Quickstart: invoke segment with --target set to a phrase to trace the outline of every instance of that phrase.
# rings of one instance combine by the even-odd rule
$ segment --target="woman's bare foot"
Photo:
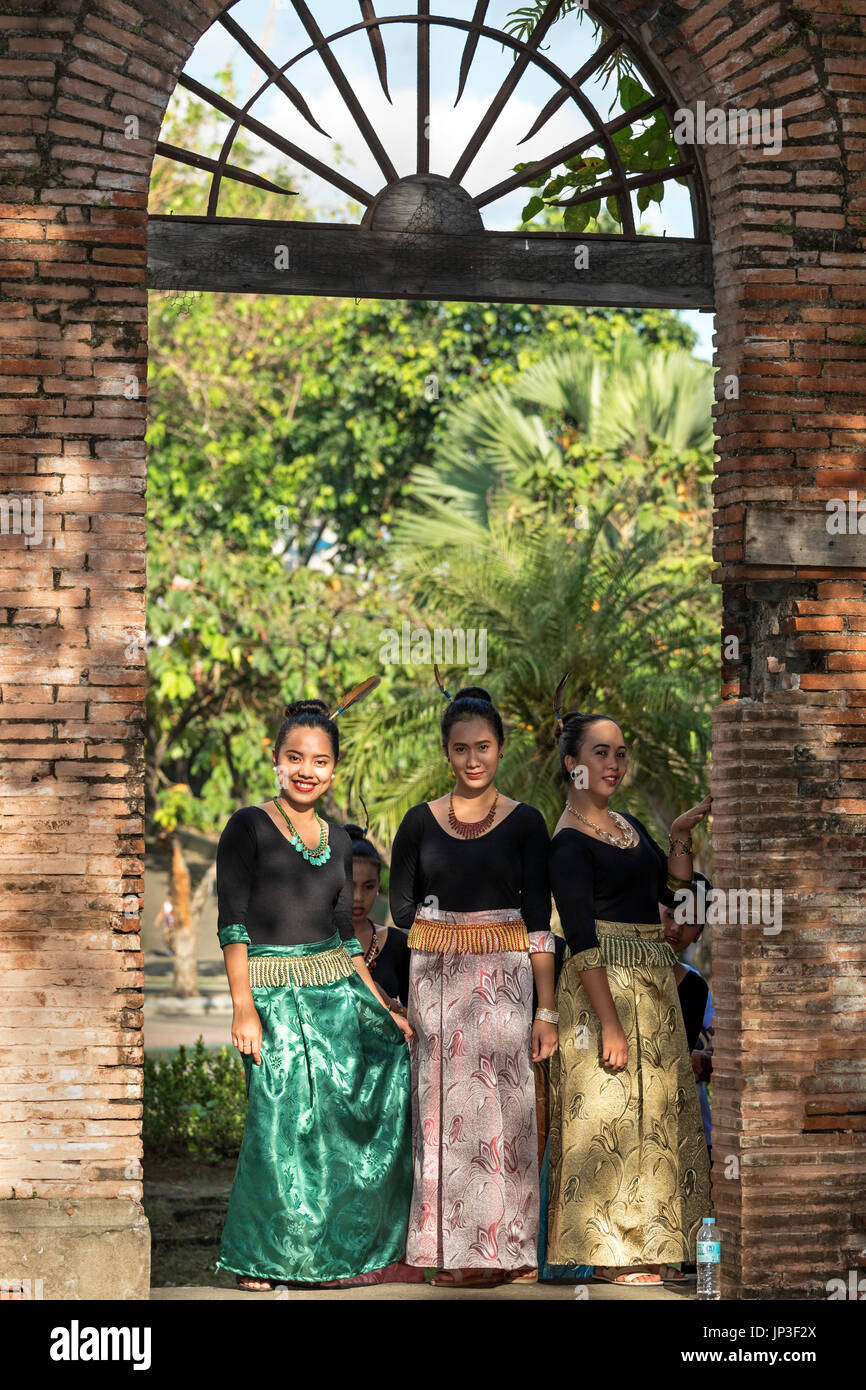
[[[504,1279],[508,1283],[529,1284],[538,1282],[538,1271],[536,1267],[524,1267],[519,1269],[508,1271]]]
[[[259,1278],[256,1276],[245,1276],[237,1275],[237,1284],[238,1288],[248,1291],[272,1291],[273,1285],[271,1281]]]

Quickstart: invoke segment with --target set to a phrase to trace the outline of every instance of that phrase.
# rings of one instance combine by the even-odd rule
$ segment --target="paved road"
[[[168,1050],[176,1048],[180,1045],[193,1046],[201,1035],[206,1046],[231,1045],[230,1030],[230,1016],[215,1018],[211,1016],[175,1018],[151,1013],[146,1007],[144,1022],[144,1047],[148,1052],[158,1049]]]

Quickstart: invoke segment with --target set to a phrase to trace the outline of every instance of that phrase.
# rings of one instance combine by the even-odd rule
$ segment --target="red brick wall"
[[[784,890],[784,930],[767,938],[755,927],[717,928],[714,949],[718,1017],[715,1095],[716,1204],[725,1243],[725,1289],[757,1297],[769,1287],[814,1294],[847,1270],[866,1241],[862,1196],[864,1168],[863,828],[863,720],[866,701],[866,571],[746,562],[747,517],[814,507],[850,488],[866,491],[864,389],[866,281],[863,271],[866,147],[866,0],[803,10],[742,0],[640,4],[621,4],[685,102],[784,108],[785,144],[776,158],[750,147],[705,148],[714,229],[719,374],[739,377],[739,399],[720,399],[716,550],[725,597],[725,633],[740,637],[738,659],[725,662],[714,766],[716,882]],[[149,169],[162,115],[181,68],[219,4],[53,0],[48,13],[0,16],[0,338],[0,495],[42,500],[43,539],[27,547],[21,534],[0,536],[0,817],[3,895],[0,913],[2,1135],[17,1156],[0,1168],[0,1196],[140,1197],[141,961],[135,913],[142,872],[142,755],[146,325],[145,240]],[[123,116],[140,119],[140,140],[125,139]],[[739,1176],[722,1177],[727,1154],[738,1160]]]
[[[693,13],[666,37],[672,48],[664,61],[683,84],[688,102],[782,108],[785,140],[776,157],[749,146],[706,148],[717,277],[718,453],[714,550],[724,597],[723,637],[739,638],[737,659],[723,660],[723,700],[714,718],[714,882],[723,888],[757,887],[782,892],[782,931],[766,936],[760,924],[715,927],[713,938],[716,1046],[713,1104],[714,1203],[725,1247],[725,1291],[758,1298],[776,1290],[826,1297],[826,1283],[866,1260],[866,1049],[866,944],[863,837],[866,820],[866,537],[861,540],[856,569],[781,562],[766,544],[761,564],[747,563],[746,520],[759,514],[762,531],[775,513],[812,512],[803,525],[813,545],[826,530],[826,499],[866,494],[866,261],[866,0],[796,10],[771,4],[679,6]],[[739,378],[739,399],[725,399],[722,380],[731,372]]]

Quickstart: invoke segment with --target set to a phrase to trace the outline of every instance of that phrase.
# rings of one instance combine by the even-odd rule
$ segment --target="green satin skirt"
[[[411,1190],[412,1166],[409,1052],[399,1028],[354,971],[350,977],[325,984],[256,987],[251,991],[264,1030],[260,1065],[244,1055],[248,1105],[245,1126],[216,1267],[272,1281],[313,1283],[351,1277],[390,1265],[404,1256]],[[289,947],[248,946],[248,956],[310,955],[339,946],[338,934],[325,942]]]

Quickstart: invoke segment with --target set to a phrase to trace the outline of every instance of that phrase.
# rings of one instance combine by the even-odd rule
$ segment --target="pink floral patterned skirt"
[[[528,952],[427,951],[412,949],[408,1017],[415,1034],[411,1046],[414,1171],[406,1257],[407,1264],[442,1269],[477,1268],[510,1270],[537,1266],[539,1194],[535,1088],[531,1055],[533,976]],[[553,949],[549,933],[531,933],[531,950]]]

